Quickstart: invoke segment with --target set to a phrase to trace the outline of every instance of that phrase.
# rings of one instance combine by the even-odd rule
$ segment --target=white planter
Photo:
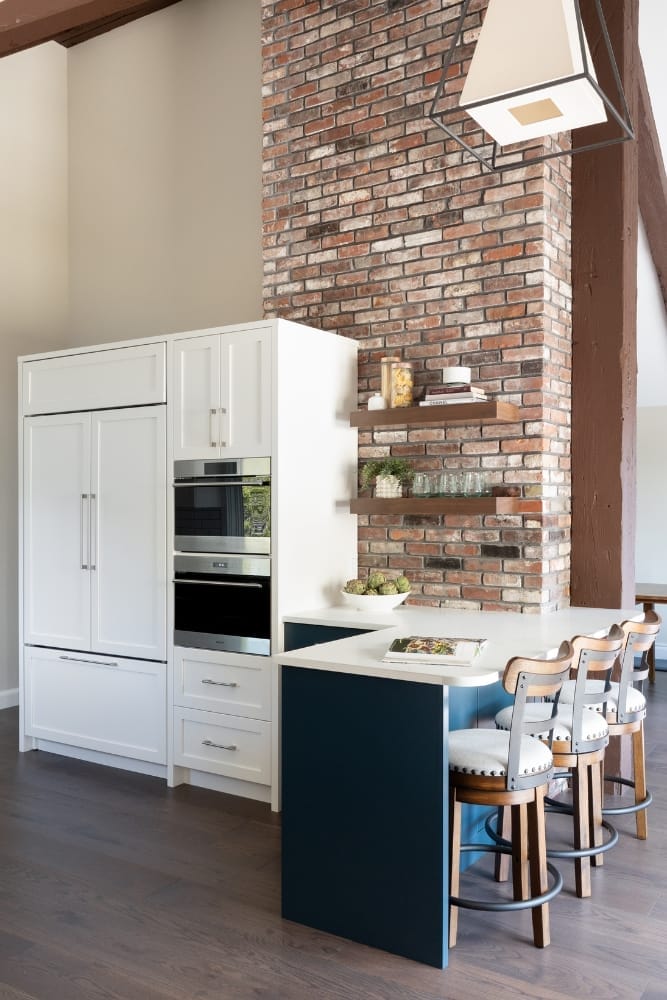
[[[376,479],[375,494],[377,498],[394,498],[402,496],[402,485],[400,481],[396,476],[390,475],[386,476],[378,476]]]

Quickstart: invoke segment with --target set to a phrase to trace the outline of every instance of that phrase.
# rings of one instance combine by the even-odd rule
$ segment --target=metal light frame
[[[594,76],[588,59],[579,0],[574,0],[579,41],[583,63],[583,72],[558,79],[557,83],[567,83],[585,79],[596,92],[610,114],[620,127],[622,134],[575,148],[564,149],[529,158],[522,158],[521,143],[510,144],[514,147],[511,153],[503,153],[503,148],[491,136],[485,146],[492,142],[491,156],[485,156],[452,130],[446,123],[445,119],[461,112],[467,113],[470,109],[491,103],[487,100],[462,104],[438,113],[438,105],[445,93],[449,69],[464,29],[464,24],[471,0],[462,0],[462,6],[452,43],[446,55],[442,74],[428,115],[435,125],[461,146],[487,169],[492,171],[546,161],[553,158],[592,150],[632,140],[635,136],[619,72],[601,5],[601,0],[594,0],[621,107],[620,112],[602,90]],[[497,95],[497,100],[528,95],[544,89],[545,81],[538,84],[505,94]],[[527,141],[524,149],[532,149],[539,138]],[[488,134],[475,122],[478,128],[484,135]]]

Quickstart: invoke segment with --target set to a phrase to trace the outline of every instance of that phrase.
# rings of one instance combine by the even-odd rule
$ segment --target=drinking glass
[[[430,494],[430,478],[428,473],[418,472],[414,476],[412,486],[412,492],[414,497],[428,497]]]

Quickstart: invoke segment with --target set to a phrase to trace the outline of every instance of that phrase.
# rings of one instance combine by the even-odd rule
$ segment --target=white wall
[[[71,344],[84,344],[255,320],[262,317],[261,185],[261,4],[233,0],[187,0],[69,49],[69,85]]]
[[[636,578],[642,582],[667,583],[667,526],[664,515],[667,492],[667,316],[643,227],[640,229],[638,267],[638,366]],[[667,34],[667,4],[662,0],[640,0],[640,45],[653,111],[665,158],[667,158],[667,71],[664,58],[664,39]],[[657,645],[657,656],[667,660],[667,626],[663,626]]]
[[[55,43],[0,59],[0,305],[0,527],[0,708],[16,702],[17,672],[17,377],[16,356],[62,345],[67,316],[67,99],[66,50]]]

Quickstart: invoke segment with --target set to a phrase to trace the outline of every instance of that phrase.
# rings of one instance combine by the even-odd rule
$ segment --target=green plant
[[[369,460],[361,469],[361,483],[364,488],[368,488],[377,477],[394,476],[403,484],[410,485],[414,476],[414,470],[409,462],[405,458],[387,456],[383,458]]]

